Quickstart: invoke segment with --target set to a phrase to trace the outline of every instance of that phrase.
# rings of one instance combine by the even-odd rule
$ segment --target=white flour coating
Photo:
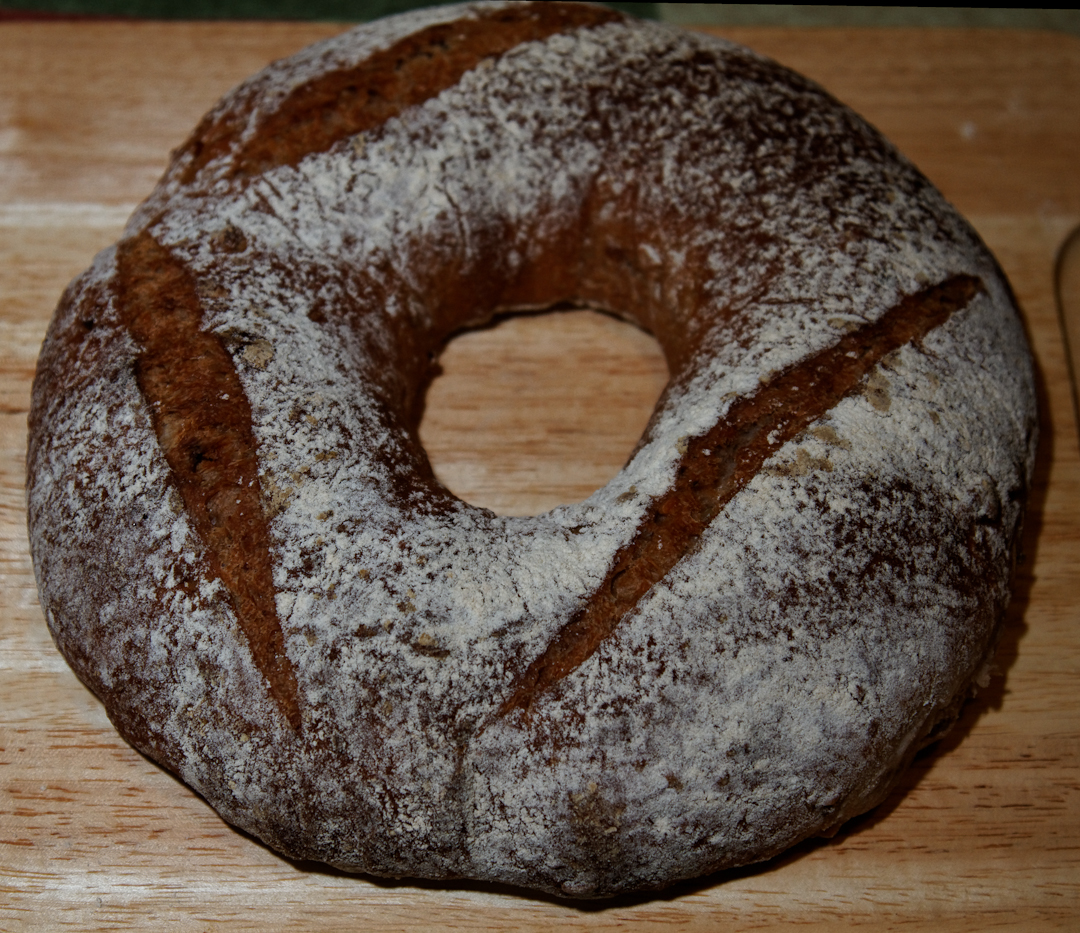
[[[759,58],[718,40],[639,23],[618,23],[523,44],[379,128],[240,186],[213,162],[194,185],[179,186],[177,166],[128,226],[128,236],[146,229],[206,287],[205,326],[229,345],[253,415],[263,493],[278,509],[270,524],[277,606],[304,722],[298,736],[271,700],[220,582],[207,573],[203,546],[182,512],[131,368],[138,349],[117,324],[110,294],[113,252],[102,253],[52,330],[59,334],[94,302],[100,321],[84,345],[77,396],[35,400],[49,437],[31,449],[30,524],[44,608],[61,649],[118,697],[114,718],[134,717],[156,736],[151,748],[231,821],[285,850],[371,873],[494,879],[578,895],[660,884],[769,855],[876,802],[906,756],[986,662],[995,618],[1007,595],[1008,549],[1033,453],[1033,384],[1024,336],[992,260],[963,222],[903,160],[880,145],[806,181],[787,137],[793,106],[811,99],[810,132],[842,153],[842,133],[871,133],[809,86],[702,79],[698,96],[667,77],[707,58],[713,71]],[[428,328],[435,270],[486,262],[494,236],[512,268],[572,224],[595,189],[615,199],[635,185],[641,233],[636,262],[657,269],[673,296],[695,275],[705,312],[695,376],[671,392],[647,442],[619,475],[585,502],[531,518],[502,518],[459,502],[447,515],[397,501],[389,452],[413,449],[385,412],[385,380],[365,348],[385,342],[391,320]],[[852,326],[877,319],[905,297],[960,273],[979,277],[987,290],[921,342],[893,354],[869,376],[867,394],[849,397],[777,453],[717,517],[701,540],[582,665],[537,699],[530,717],[498,714],[522,669],[542,653],[596,587],[674,477],[687,438],[701,435],[773,374],[832,345]],[[251,108],[240,146],[290,90],[324,70],[350,66],[417,29],[475,12],[445,7],[358,29],[305,51],[246,83],[217,108]],[[977,599],[966,588],[968,527],[998,567]],[[229,224],[244,233],[249,251],[222,257],[210,239]],[[318,307],[358,307],[351,330],[308,317]]]
[[[238,143],[248,142],[257,131],[261,119],[273,112],[290,93],[307,82],[327,72],[355,67],[373,54],[389,47],[404,37],[427,27],[475,17],[477,13],[497,10],[512,5],[501,0],[471,3],[466,7],[450,5],[414,11],[407,16],[388,17],[365,26],[313,44],[290,57],[280,60],[239,85],[206,115],[208,120],[227,112],[239,117],[244,126],[238,135]],[[155,192],[133,214],[127,225],[128,232],[140,230],[181,187],[178,177],[187,166],[188,159],[172,164]]]

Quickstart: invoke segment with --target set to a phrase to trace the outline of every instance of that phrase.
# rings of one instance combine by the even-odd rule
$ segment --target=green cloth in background
[[[6,10],[66,14],[85,14],[165,19],[282,19],[350,22],[370,20],[416,8],[444,5],[458,0],[341,0],[3,0],[0,4],[0,11]],[[658,18],[657,3],[613,2],[605,4],[644,18]]]
[[[682,25],[707,24],[726,26],[909,26],[1050,29],[1080,34],[1080,10],[959,7],[902,7],[772,4],[740,4],[612,2],[605,4],[643,17]],[[249,0],[0,0],[0,17],[19,11],[30,13],[121,16],[161,19],[279,19],[351,22],[365,21],[423,6],[444,5],[448,0]]]

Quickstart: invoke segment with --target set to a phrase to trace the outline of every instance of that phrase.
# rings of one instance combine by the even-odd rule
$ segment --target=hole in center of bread
[[[614,477],[624,465],[641,436],[669,376],[659,344],[645,332],[610,315],[588,310],[570,310],[544,313],[504,315],[487,327],[463,332],[448,343],[439,359],[442,372],[429,387],[419,434],[438,479],[456,495],[470,503],[506,516],[537,515],[557,506],[581,501]]]

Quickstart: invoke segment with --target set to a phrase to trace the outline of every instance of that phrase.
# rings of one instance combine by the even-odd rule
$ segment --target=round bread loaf
[[[413,13],[361,27],[275,64],[230,93],[201,123],[123,234],[64,295],[43,347],[33,394],[28,459],[29,526],[42,606],[58,646],[130,743],[190,783],[224,818],[291,856],[381,876],[489,879],[580,898],[650,888],[772,856],[879,803],[917,750],[945,729],[989,664],[1000,626],[1035,447],[1036,415],[1030,354],[1008,285],[979,238],[917,170],[869,125],[810,82],[734,44],[626,18],[605,7],[568,3],[481,3]],[[416,431],[438,350],[453,333],[504,311],[567,303],[609,310],[656,335],[672,378],[626,468],[587,500],[532,517],[502,517],[459,500],[436,481]]]

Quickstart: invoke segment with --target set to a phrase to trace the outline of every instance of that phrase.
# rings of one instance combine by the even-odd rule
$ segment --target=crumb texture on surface
[[[492,879],[578,897],[651,887],[771,856],[876,804],[934,726],[948,717],[989,660],[1000,619],[1036,441],[1033,369],[1008,286],[978,238],[927,181],[870,127],[811,83],[734,44],[571,5],[486,3],[408,14],[351,31],[274,65],[230,94],[207,119],[214,145],[194,135],[124,233],[65,294],[42,351],[31,417],[28,494],[32,545],[44,612],[58,645],[131,743],[180,775],[230,821],[287,853],[377,875]],[[584,502],[532,517],[501,517],[458,500],[436,482],[415,431],[432,359],[449,335],[504,310],[569,302],[609,309],[656,335],[673,376],[638,449],[618,476]],[[378,55],[394,70],[407,47],[425,92],[377,124],[322,133],[320,148],[295,159],[252,161],[252,143],[283,107],[305,107]],[[566,7],[546,35],[492,53],[489,39],[452,81],[415,37],[462,23],[519,31],[534,7]],[[612,592],[620,609],[585,652],[552,654],[587,607]],[[930,325],[889,351],[876,335],[911,302],[925,301]],[[846,346],[868,363],[840,390],[813,363]],[[793,409],[760,431],[746,413],[780,385]],[[655,577],[611,574],[620,556],[647,547],[677,557],[651,560]],[[721,506],[685,517],[709,497],[693,477],[735,484]],[[951,282],[977,283],[931,321],[930,298]],[[183,321],[205,352],[168,343]],[[704,446],[716,426],[730,426],[730,449]],[[550,674],[530,682],[529,667],[550,656]],[[625,600],[617,589],[645,579]]]

